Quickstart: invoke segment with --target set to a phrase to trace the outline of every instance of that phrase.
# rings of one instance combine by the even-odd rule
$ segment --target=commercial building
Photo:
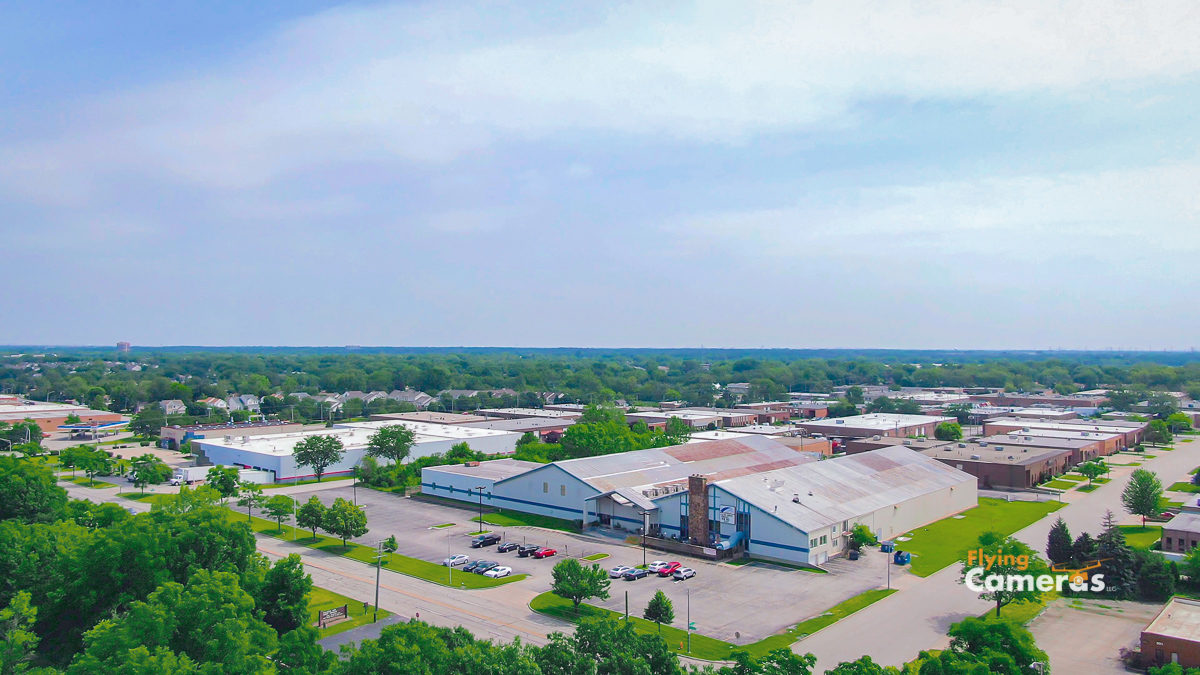
[[[515,432],[522,435],[528,432],[537,434],[543,442],[554,443],[559,441],[567,429],[576,422],[570,419],[535,418],[523,418],[519,419],[499,419],[485,420],[462,423],[460,426],[471,428],[491,429]]]
[[[830,403],[819,401],[795,401],[790,404],[793,418],[822,419],[827,417]]]
[[[1200,602],[1175,596],[1141,634],[1140,642],[1143,665],[1161,666],[1167,663],[1177,663],[1184,670],[1200,667]]]
[[[939,447],[922,450],[923,454],[976,477],[980,488],[1027,489],[1064,473],[1070,468],[1071,450],[991,443],[987,441],[946,443]]]
[[[576,420],[582,417],[582,412],[536,408],[500,408],[498,409],[485,409],[477,410],[476,414],[488,418],[511,419],[534,418],[543,418],[561,420]]]
[[[1091,409],[1100,407],[1107,402],[1107,393],[1085,392],[1069,395],[1060,395],[1052,393],[1030,393],[1026,394],[1006,392],[971,395],[970,400],[998,406],[1031,407],[1035,406],[1050,407]]]
[[[690,407],[667,413],[673,415],[681,413],[693,413],[699,415],[716,415],[720,420],[717,427],[739,427],[761,423],[770,423],[778,419],[790,419],[790,413],[774,412],[767,410],[736,408],[732,409],[726,408],[716,408]]]
[[[1195,548],[1200,540],[1200,513],[1193,511],[1183,511],[1175,516],[1169,521],[1163,525],[1161,542],[1163,551],[1186,553]]]
[[[417,412],[391,413],[372,414],[369,421],[401,421],[418,422],[434,424],[445,424],[456,425],[471,422],[487,421],[485,417],[470,414],[422,411]]]
[[[646,423],[650,428],[663,428],[671,418],[677,418],[684,422],[694,429],[718,428],[722,426],[722,416],[710,413],[705,413],[683,410],[672,410],[668,411],[628,413],[625,416],[627,422],[632,425],[639,421]]]
[[[484,496],[483,505],[493,506],[493,500],[489,497],[494,491],[494,483],[529,472],[543,465],[539,463],[503,458],[494,460],[457,465],[445,465],[434,467],[428,467],[422,470],[422,493],[465,501],[479,503],[480,495]]]
[[[81,405],[30,401],[13,397],[0,402],[0,422],[14,424],[29,419],[36,423],[43,433],[49,433],[66,424],[68,419],[72,414],[80,418],[81,423],[92,425],[115,423],[123,421],[124,417],[118,413],[93,410]]]
[[[649,535],[681,544],[692,543],[714,553],[717,546],[740,547],[753,556],[805,565],[818,565],[846,551],[846,533],[859,523],[886,539],[977,505],[976,478],[901,446],[819,462],[813,453],[797,452],[767,437],[750,437],[721,440],[551,463],[522,472],[520,466],[499,469],[512,474],[493,481],[481,495],[467,484],[483,485],[487,477],[479,467],[427,467],[422,474],[423,492],[499,507],[581,521],[587,524],[636,531],[647,525]]]
[[[257,436],[300,432],[303,428],[303,424],[284,421],[261,421],[255,422],[216,424],[188,425],[184,426],[178,425],[162,427],[159,434],[162,447],[177,449],[184,443],[195,439],[214,438],[223,438],[227,436]]]
[[[1070,437],[1044,435],[1040,436],[1030,435],[1015,432],[984,437],[980,441],[998,445],[1002,445],[1070,450],[1071,455],[1069,466],[1073,466],[1111,454],[1105,450],[1111,446],[1111,438],[1106,436]]]
[[[855,438],[870,437],[875,435],[901,437],[932,437],[937,426],[944,422],[954,422],[956,418],[950,417],[880,413],[795,422],[797,426],[809,433],[817,433],[836,438]]]
[[[296,444],[312,436],[334,436],[342,442],[344,451],[341,461],[328,467],[325,476],[347,475],[363,459],[371,436],[382,427],[400,424],[414,431],[415,442],[410,452],[410,459],[446,452],[455,444],[465,442],[475,451],[491,454],[505,454],[513,452],[520,434],[506,431],[468,428],[459,426],[410,422],[373,421],[340,424],[330,429],[258,436],[234,435],[193,440],[192,446],[200,464],[232,465],[273,472],[276,481],[309,479],[315,477],[310,467],[297,467],[293,454]]]
[[[1130,422],[1086,420],[1068,420],[1057,422],[1010,418],[1006,417],[984,421],[982,433],[986,436],[1016,432],[1026,435],[1052,435],[1042,432],[1058,432],[1079,437],[1098,436],[1108,434],[1116,437],[1112,448],[1106,449],[1105,455],[1141,442],[1146,425],[1142,423]]]

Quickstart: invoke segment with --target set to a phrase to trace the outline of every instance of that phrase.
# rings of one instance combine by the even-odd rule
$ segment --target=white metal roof
[[[894,446],[839,458],[780,469],[755,475],[715,481],[719,487],[806,533],[868,514],[885,507],[950,487],[974,490],[977,482],[975,477],[902,446]]]
[[[443,465],[423,468],[423,472],[437,472],[476,477],[497,481],[519,475],[544,465],[538,463],[505,458],[480,462],[474,466],[462,464]]]
[[[293,454],[295,445],[304,439],[313,436],[333,436],[341,440],[345,449],[355,449],[367,446],[370,438],[380,427],[402,425],[414,430],[415,445],[446,440],[461,440],[469,443],[472,439],[488,436],[507,435],[520,436],[515,433],[485,429],[472,429],[450,425],[421,423],[404,421],[384,421],[380,422],[362,422],[339,424],[332,428],[279,434],[271,434],[245,437],[232,433],[228,438],[207,438],[196,441],[203,444],[277,456]]]
[[[885,431],[913,426],[952,421],[957,421],[952,417],[946,417],[884,413],[873,413],[862,415],[806,421],[798,423],[807,428],[818,427],[835,435],[838,428],[870,429]]]

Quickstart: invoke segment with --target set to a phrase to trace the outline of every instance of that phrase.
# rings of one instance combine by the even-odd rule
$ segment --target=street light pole
[[[682,579],[674,583],[684,583],[685,591],[687,598],[687,623],[686,627],[687,631],[687,651],[690,655],[691,640],[692,624],[690,620],[690,589]]]
[[[642,537],[643,559],[643,567],[647,565],[646,558],[646,538],[648,526],[648,521],[647,517],[650,513],[647,511],[639,511],[639,515],[641,515],[643,520]]]
[[[478,492],[479,504],[479,509],[478,511],[479,515],[478,519],[479,525],[478,532],[483,532],[482,505],[482,501],[483,491],[486,486],[475,486],[475,488]]]

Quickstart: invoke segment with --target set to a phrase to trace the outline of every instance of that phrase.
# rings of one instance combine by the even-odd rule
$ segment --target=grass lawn
[[[728,660],[734,649],[745,650],[758,659],[774,649],[785,648],[802,638],[824,628],[849,615],[897,591],[894,590],[873,590],[840,603],[818,616],[801,623],[784,632],[741,647],[696,633],[692,635],[690,656],[711,660]],[[570,601],[548,592],[535,597],[530,606],[534,611],[575,623],[583,618],[608,616],[614,619],[622,619],[624,614],[582,603],[577,614]],[[661,626],[661,634],[670,649],[678,653],[686,653],[687,634],[685,630],[671,626]],[[654,624],[631,614],[630,619],[639,633],[658,634],[660,629]],[[682,643],[684,649],[678,649]]]
[[[1173,501],[1164,496],[1165,497],[1160,497],[1157,507],[1160,511],[1163,511],[1174,508],[1180,508],[1184,505],[1182,501]]]
[[[315,484],[319,482],[315,479],[310,479],[301,481],[287,482],[280,482],[260,486],[265,490],[302,485]],[[336,476],[322,479],[321,483],[328,483],[347,480],[352,480],[353,476]]]
[[[1094,479],[1093,478],[1092,483],[1097,484],[1105,484],[1112,481],[1110,478],[1098,477]]]
[[[310,591],[309,600],[309,624],[315,626],[319,618],[319,612],[332,609],[346,605],[350,616],[350,620],[337,623],[324,630],[319,630],[319,639],[340,633],[365,624],[371,623],[374,614],[373,607],[365,611],[361,601],[357,601],[325,589],[314,586]],[[377,618],[382,619],[390,615],[388,611],[380,609]]]
[[[609,554],[605,553],[596,553],[582,558],[582,560],[593,562],[601,560],[609,557]]]
[[[1068,474],[1064,474],[1060,476],[1059,475],[1058,479],[1065,480],[1074,481],[1078,482],[1087,480],[1085,476],[1079,475]]]
[[[451,570],[443,565],[393,553],[383,568],[445,586],[450,585]],[[320,534],[313,538],[310,530],[296,530],[295,535],[298,544],[350,558],[364,563],[373,564],[375,548],[352,543],[344,547],[339,539]],[[452,580],[454,586],[471,589],[495,587],[524,579],[527,575],[515,575],[499,579],[494,579],[480,575],[455,571]],[[253,517],[250,522],[252,531],[285,540],[293,540],[293,527],[285,525],[280,531],[275,522]],[[230,510],[231,519],[245,521],[245,514]]]
[[[1170,491],[1190,493],[1200,493],[1200,487],[1188,482],[1175,482],[1167,488]]]
[[[485,514],[481,520],[477,517],[470,520],[487,524],[504,527],[530,526],[576,533],[580,532],[580,528],[572,521],[540,515],[523,513],[511,511],[500,511],[495,513]]]
[[[454,523],[445,523],[437,525],[436,525],[431,528],[433,529],[442,529],[454,526],[456,524]]]
[[[1189,471],[1189,475],[1195,475],[1199,470],[1200,472],[1200,467],[1197,467]]]
[[[1060,597],[1057,592],[1051,591],[1043,594],[1039,600],[1014,602],[1001,608],[1001,616],[997,619],[994,607],[979,617],[991,623],[1001,623],[1005,622],[1023,626],[1034,619],[1044,609],[1047,604]]]
[[[127,493],[120,495],[125,499],[133,501],[140,501],[155,504],[172,495],[167,493],[158,493],[148,492],[144,494],[134,493]]]
[[[989,498],[979,498],[979,506],[963,513],[964,519],[947,518],[915,531],[911,540],[906,542],[898,542],[900,549],[914,553],[911,569],[918,576],[927,576],[953,563],[964,559],[965,551],[974,547],[983,531],[996,531],[1006,537],[1065,505],[1061,502],[1053,501],[1042,502],[1008,501]]]
[[[1124,533],[1127,544],[1133,548],[1148,550],[1161,538],[1162,527],[1149,525],[1145,527],[1139,526],[1131,526],[1123,525],[1118,527]]]
[[[743,566],[754,562],[753,559],[744,557],[726,561],[726,565],[727,564],[734,566]]]
[[[1099,485],[1083,485],[1078,488],[1077,492],[1083,492],[1088,493],[1093,491],[1099,488]]]
[[[1078,483],[1066,480],[1053,480],[1042,484],[1039,487],[1062,490],[1068,490],[1076,486]]]
[[[116,487],[116,484],[104,482],[99,480],[90,481],[86,476],[81,476],[73,479],[69,477],[60,477],[60,480],[73,483],[81,486],[99,489],[106,488]]]

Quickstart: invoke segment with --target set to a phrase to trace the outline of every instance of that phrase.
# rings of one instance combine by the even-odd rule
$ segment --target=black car
[[[518,556],[523,558],[531,555],[542,547],[534,545],[523,545],[517,548]]]
[[[500,553],[505,553],[516,550],[521,546],[514,542],[506,542],[499,545],[496,551]]]
[[[493,534],[487,534],[483,535],[476,536],[471,542],[469,547],[473,548],[478,548],[493,545],[499,542],[501,538],[499,535]]]
[[[474,572],[479,565],[486,561],[476,560],[467,563],[462,569],[462,571],[467,572]]]
[[[638,579],[644,578],[648,575],[647,570],[634,568],[636,569],[628,571],[623,574],[623,579],[626,581],[634,581]]]
[[[491,569],[499,566],[499,563],[494,561],[480,561],[471,572],[481,575]]]

